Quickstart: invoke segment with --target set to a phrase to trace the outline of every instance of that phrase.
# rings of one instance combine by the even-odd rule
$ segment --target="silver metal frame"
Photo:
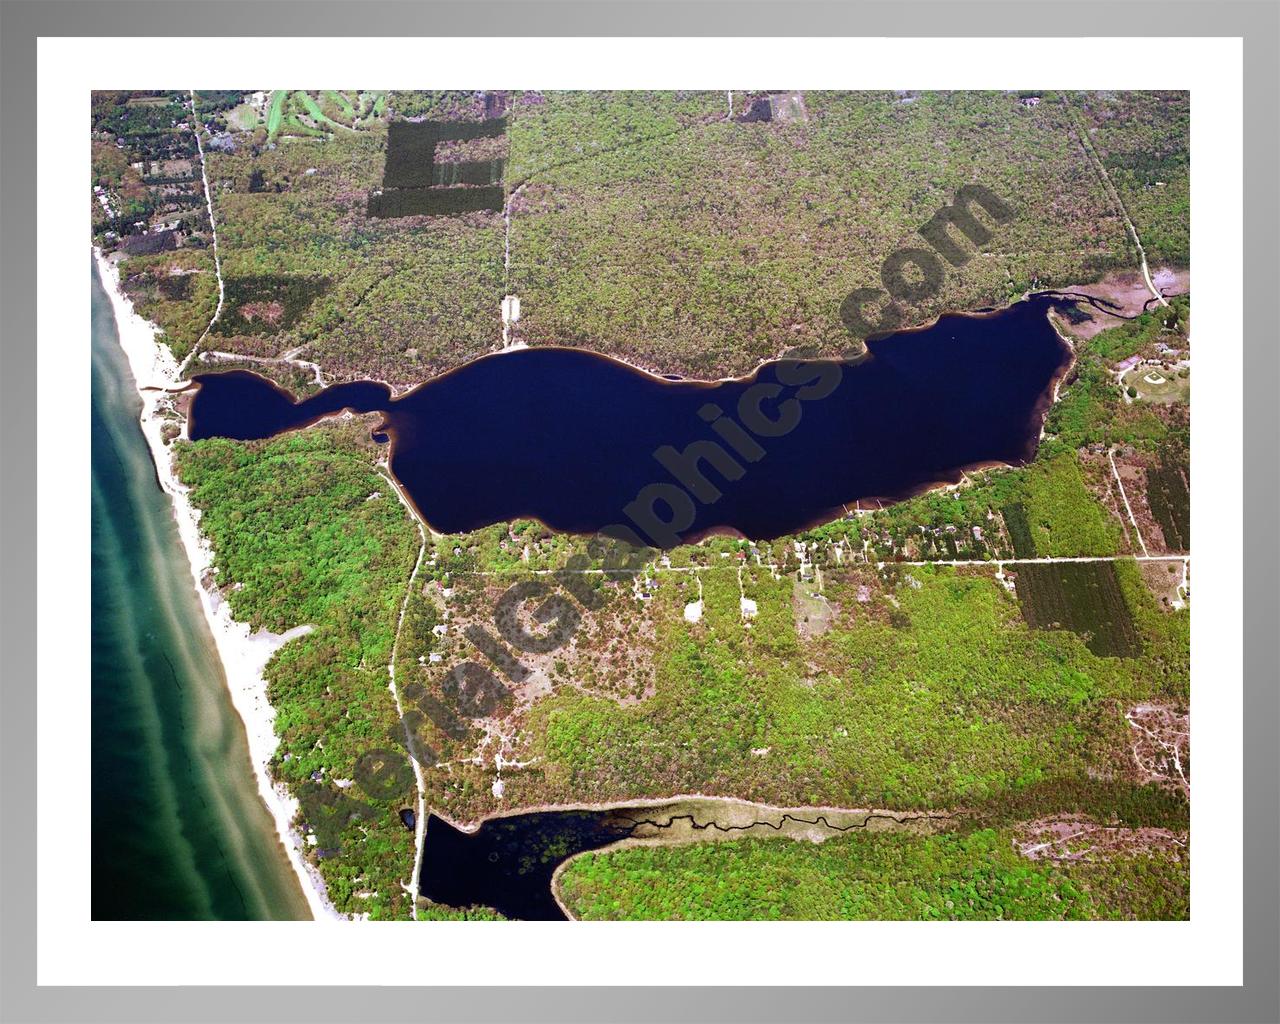
[[[952,3],[929,0],[874,2],[719,3],[455,2],[260,0],[45,2],[0,0],[0,291],[5,315],[0,323],[1,566],[0,812],[0,1018],[7,1020],[191,1021],[498,1020],[597,1021],[682,1020],[1273,1021],[1280,1019],[1280,907],[1277,882],[1280,872],[1277,649],[1277,511],[1280,507],[1276,280],[1280,279],[1276,97],[1280,94],[1280,8],[1274,0],[1107,0]],[[36,39],[41,36],[201,36],[214,26],[218,35],[410,36],[509,35],[550,36],[1224,36],[1244,38],[1245,188],[1244,529],[1244,986],[1236,988],[900,988],[890,987],[752,988],[233,988],[36,988],[35,983],[35,604],[35,448],[29,437],[35,419]]]

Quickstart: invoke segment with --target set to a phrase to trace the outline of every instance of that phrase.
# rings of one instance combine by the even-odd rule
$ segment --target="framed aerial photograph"
[[[319,986],[774,985],[1241,986],[1243,977],[1243,640],[1242,40],[1228,37],[961,38],[609,37],[250,35],[172,39],[132,34],[39,39],[40,862],[40,985]]]
[[[1190,93],[1178,90],[151,90],[92,93],[95,527],[94,917],[268,917],[695,920],[1186,919],[1190,913],[1191,402]],[[140,740],[186,766],[157,779]],[[187,848],[188,814],[209,844]]]

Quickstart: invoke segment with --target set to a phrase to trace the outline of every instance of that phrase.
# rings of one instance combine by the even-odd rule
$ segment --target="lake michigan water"
[[[92,603],[91,906],[93,919],[307,919],[310,915],[301,889],[257,791],[243,726],[231,702],[213,641],[198,603],[168,497],[161,491],[138,420],[141,404],[116,332],[109,301],[94,269],[92,288]]]

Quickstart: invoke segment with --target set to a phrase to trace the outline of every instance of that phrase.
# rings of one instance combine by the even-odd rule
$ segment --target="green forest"
[[[592,920],[1188,920],[1190,913],[1188,851],[1175,843],[1145,851],[1067,861],[1031,860],[1017,853],[1011,829],[984,829],[927,836],[861,832],[816,843],[785,839],[747,839],[682,846],[644,846],[584,855],[570,863],[559,879],[561,895],[577,918]]]
[[[280,742],[271,770],[301,801],[298,829],[317,840],[306,847],[325,881],[330,899],[339,911],[378,918],[407,917],[408,899],[400,885],[411,873],[414,834],[399,821],[399,808],[415,806],[414,782],[405,760],[374,785],[367,784],[369,759],[398,727],[398,716],[388,686],[388,666],[400,606],[417,552],[417,532],[386,478],[375,470],[375,451],[363,425],[326,424],[273,441],[246,445],[221,439],[177,444],[176,467],[201,515],[201,529],[213,544],[217,587],[237,619],[278,634],[305,624],[312,630],[282,647],[267,666],[268,697],[277,713],[276,729]]]

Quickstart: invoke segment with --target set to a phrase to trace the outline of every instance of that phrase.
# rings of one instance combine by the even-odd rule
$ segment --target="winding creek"
[[[427,822],[418,891],[431,901],[456,907],[489,906],[509,918],[529,920],[564,920],[569,916],[559,899],[557,882],[560,869],[579,854],[628,843],[676,843],[754,835],[781,835],[818,841],[844,833],[863,830],[930,830],[953,817],[947,814],[824,808],[786,809],[719,797],[681,797],[626,805],[556,809],[490,817],[471,830],[461,829],[433,813]]]

